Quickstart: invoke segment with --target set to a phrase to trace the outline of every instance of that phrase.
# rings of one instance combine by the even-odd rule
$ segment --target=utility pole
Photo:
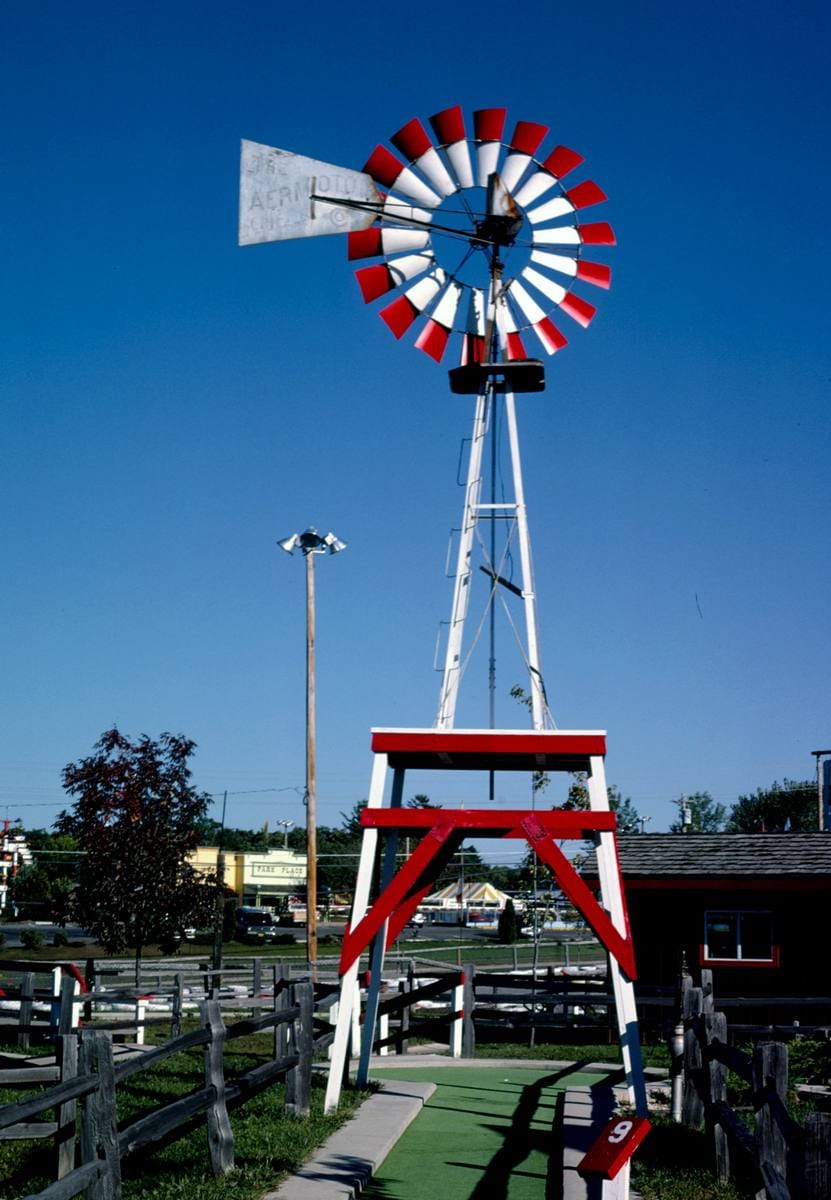
[[[306,907],[307,953],[312,980],[316,979],[317,947],[317,879],[315,721],[315,593],[314,556],[326,553],[335,554],[346,548],[346,544],[330,532],[323,538],[311,527],[301,534],[294,534],[278,542],[279,547],[291,555],[298,547],[304,555],[306,566],[306,769],[305,791],[307,844],[307,884]]]

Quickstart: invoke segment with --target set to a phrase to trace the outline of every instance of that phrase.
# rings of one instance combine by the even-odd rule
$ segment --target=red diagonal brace
[[[552,869],[560,885],[572,903],[582,914],[594,932],[617,961],[629,979],[633,981],[636,977],[634,954],[631,939],[620,934],[607,913],[557,845],[553,842],[536,814],[529,814],[522,820],[522,827],[528,840],[540,859]]]
[[[447,842],[457,831],[455,822],[445,819],[436,823],[354,929],[347,928],[344,935],[339,971],[345,973],[379,931],[381,927],[412,890],[418,890],[426,879],[428,887],[436,875],[429,870]]]

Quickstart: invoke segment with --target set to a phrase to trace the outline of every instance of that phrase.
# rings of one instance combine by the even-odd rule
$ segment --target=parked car
[[[273,914],[263,909],[254,907],[242,907],[237,910],[235,932],[234,936],[237,941],[245,942],[251,944],[259,944],[273,941],[280,931],[279,925]]]

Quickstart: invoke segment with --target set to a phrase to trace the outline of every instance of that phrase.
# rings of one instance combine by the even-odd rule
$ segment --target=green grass
[[[732,1180],[719,1185],[707,1165],[709,1155],[706,1138],[703,1133],[676,1124],[667,1117],[652,1116],[653,1128],[632,1160],[632,1184],[645,1200],[747,1200],[755,1194],[752,1190],[746,1190]]]
[[[620,1063],[620,1047],[615,1043],[590,1043],[584,1044],[545,1042],[531,1046],[514,1043],[477,1043],[475,1053],[477,1059],[498,1058],[516,1060],[543,1060],[547,1061]],[[671,1056],[664,1045],[642,1046],[644,1065],[669,1069]]]

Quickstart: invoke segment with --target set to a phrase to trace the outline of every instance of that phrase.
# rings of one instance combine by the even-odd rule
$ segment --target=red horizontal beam
[[[517,837],[526,837],[521,823],[532,815],[531,810],[491,810],[465,809],[448,811],[440,808],[426,809],[375,809],[364,808],[361,813],[361,825],[368,828],[400,829],[405,830],[428,829],[439,823],[449,823],[456,829],[480,833],[484,835],[505,836],[514,830]],[[582,838],[598,831],[614,831],[617,823],[615,814],[607,811],[568,810],[550,810],[533,813],[538,823],[549,836],[564,838]]]
[[[582,764],[594,756],[604,756],[606,752],[606,738],[603,732],[491,730],[441,731],[429,730],[374,729],[372,733],[372,752],[387,754],[393,766],[428,766],[434,769],[448,768],[452,769],[575,770],[575,760]]]

